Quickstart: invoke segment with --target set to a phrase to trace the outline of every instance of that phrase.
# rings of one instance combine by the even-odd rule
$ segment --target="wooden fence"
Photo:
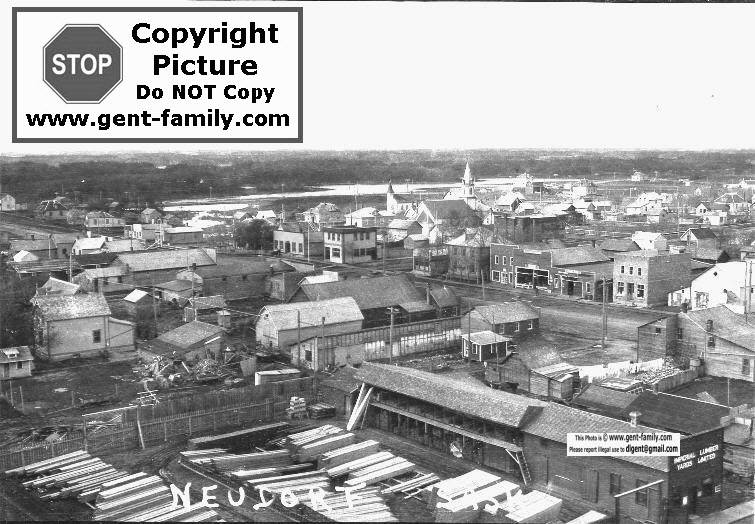
[[[274,420],[283,416],[292,395],[303,397],[310,403],[315,400],[312,378],[306,378],[267,384],[254,387],[256,393],[250,393],[248,388],[238,388],[242,391],[232,390],[238,399],[246,398],[244,402],[217,404],[205,409],[177,411],[184,405],[179,398],[171,407],[163,407],[153,412],[148,406],[124,411],[124,421],[121,426],[94,431],[90,430],[85,437],[79,434],[48,443],[23,444],[0,449],[0,472],[81,449],[86,449],[91,452],[136,449],[143,443],[145,447],[158,445],[176,438],[185,438],[232,428],[240,428],[260,422]],[[215,396],[222,402],[224,392],[213,392],[204,396],[211,397]],[[270,393],[266,398],[260,398],[266,392]],[[171,410],[176,412],[168,414],[162,412]],[[156,406],[171,404],[167,402]]]
[[[681,386],[681,385],[695,380],[699,375],[698,369],[690,369],[680,373],[667,377],[661,379],[652,386],[654,393],[665,392]]]

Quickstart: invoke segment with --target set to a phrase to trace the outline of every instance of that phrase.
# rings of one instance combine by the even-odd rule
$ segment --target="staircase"
[[[519,466],[523,481],[525,486],[528,486],[531,482],[531,474],[524,455],[523,451],[514,452],[514,457]]]

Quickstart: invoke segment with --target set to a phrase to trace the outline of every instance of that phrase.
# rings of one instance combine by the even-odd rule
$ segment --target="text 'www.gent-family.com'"
[[[30,7],[13,10],[13,142],[302,142],[302,8],[155,8],[141,9],[117,8],[96,10]]]

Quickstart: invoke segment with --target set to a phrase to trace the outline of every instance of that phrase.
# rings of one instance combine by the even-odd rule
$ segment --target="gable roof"
[[[199,266],[206,266],[215,265],[215,262],[204,249],[198,248],[193,248],[186,250],[153,250],[138,252],[124,252],[117,255],[116,260],[128,266],[134,272],[151,271],[165,269],[173,269],[190,267],[194,262]]]
[[[572,399],[572,404],[580,407],[599,410],[608,413],[622,413],[636,398],[634,394],[600,386],[596,384],[589,384],[584,390]]]
[[[223,331],[223,327],[195,320],[182,325],[157,337],[160,342],[181,348],[186,349],[207,339],[215,335],[220,335]]]
[[[321,325],[323,316],[327,325],[358,321],[362,321],[364,318],[355,300],[350,297],[343,297],[313,302],[300,302],[285,304],[264,306],[260,312],[260,319],[270,319],[278,331],[297,329],[297,311],[300,316],[302,326],[306,328]]]
[[[111,311],[104,296],[100,294],[75,294],[73,295],[46,295],[34,297],[31,302],[38,308],[39,315],[47,321],[51,321],[102,316],[109,316]]]
[[[443,286],[441,287],[432,287],[430,290],[431,297],[440,308],[451,307],[459,306],[460,302],[458,297],[451,287]]]
[[[634,427],[627,422],[554,403],[548,403],[535,417],[524,426],[523,431],[539,437],[566,444],[568,433],[579,432],[610,433],[639,433],[643,432],[660,433],[660,431],[639,425]],[[633,455],[614,458],[661,471],[668,471],[669,467],[668,457],[662,456],[651,456]]]
[[[691,228],[682,234],[680,238],[684,241],[689,233],[690,234],[697,239],[717,239],[717,235],[709,228]]]
[[[0,348],[0,362],[4,363],[11,362],[28,361],[33,360],[33,356],[29,347],[27,346],[19,346],[15,347]],[[15,352],[17,356],[10,356],[14,354]]]
[[[41,251],[55,248],[53,241],[46,238],[42,239],[10,239],[10,251]]]
[[[136,239],[114,239],[105,242],[101,249],[110,252],[116,252],[139,251],[144,250],[146,247],[143,241]]]
[[[80,285],[51,277],[37,290],[37,295],[72,295],[80,291]]]
[[[164,290],[175,292],[178,292],[190,290],[194,287],[192,280],[180,279],[173,280],[153,285],[154,288]]]
[[[587,264],[601,262],[608,262],[609,258],[599,249],[591,246],[578,246],[571,247],[551,249],[552,261],[552,265],[556,267],[566,265]]]
[[[445,244],[452,246],[477,247],[489,247],[491,243],[495,240],[495,233],[482,227],[478,228],[471,228],[466,230],[460,235],[452,239],[445,242]]]
[[[631,251],[640,250],[640,247],[631,238],[627,238],[617,239],[610,238],[603,241],[598,247],[605,251],[611,251],[624,252]]]
[[[496,324],[522,321],[527,320],[536,319],[540,317],[540,313],[534,308],[523,302],[506,302],[496,304],[476,306],[473,310],[483,317],[486,321],[492,324]]]
[[[693,434],[721,427],[720,419],[729,415],[730,411],[727,406],[707,402],[671,394],[661,393],[657,394],[647,391],[634,396],[633,402],[623,410],[624,417],[634,411],[639,412],[638,420],[643,424],[670,431]]]
[[[441,406],[466,414],[512,427],[520,427],[547,404],[541,401],[497,390],[473,382],[463,381],[410,368],[364,362],[355,375],[357,379],[374,386]]]
[[[188,302],[191,306],[200,311],[214,309],[224,309],[227,305],[223,295],[210,295],[212,296],[191,297]]]
[[[701,309],[678,314],[681,316],[686,316],[703,331],[706,331],[707,320],[713,320],[713,325],[710,334],[729,341],[749,351],[755,351],[755,325],[745,322],[744,316],[734,312],[725,306],[721,305],[716,307]],[[707,353],[715,353],[716,349],[708,349]]]
[[[74,242],[73,249],[80,250],[94,250],[101,249],[107,240],[106,237],[99,236],[101,237],[83,237],[78,239]]]
[[[135,289],[125,296],[123,300],[132,303],[136,303],[146,298],[151,298],[151,295],[147,292],[139,289]]]
[[[461,218],[475,214],[470,206],[463,200],[458,200],[450,199],[448,200],[425,200],[422,204],[430,213],[435,220],[443,220],[455,217]]]
[[[412,285],[407,276],[401,275],[382,276],[369,278],[358,278],[329,282],[306,284],[301,285],[300,289],[310,301],[325,300],[344,297],[353,297],[361,310],[373,309],[424,301],[425,297]],[[433,306],[427,305],[427,309],[431,310]]]

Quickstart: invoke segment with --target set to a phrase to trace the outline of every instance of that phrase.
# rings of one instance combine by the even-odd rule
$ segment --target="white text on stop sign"
[[[102,75],[104,69],[108,68],[112,63],[112,58],[110,54],[83,54],[72,53],[66,54],[59,53],[52,56],[53,65],[52,72],[57,75],[69,74],[75,75],[80,72],[86,75],[91,75],[95,74]],[[70,70],[66,67],[70,65]]]

